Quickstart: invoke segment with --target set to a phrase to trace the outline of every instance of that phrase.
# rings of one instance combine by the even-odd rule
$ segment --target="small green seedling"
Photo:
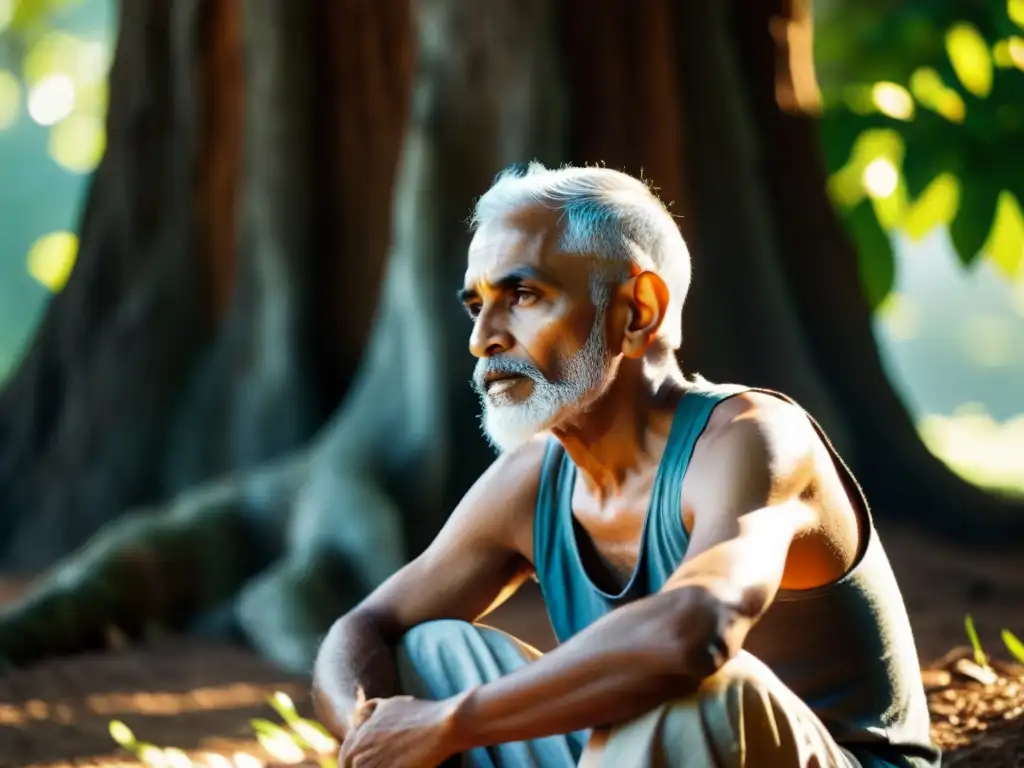
[[[975,627],[972,615],[968,614],[965,617],[965,629],[973,649],[974,661],[981,667],[987,669],[989,668],[988,658],[983,649]]]
[[[134,755],[139,761],[150,768],[178,768],[182,763],[172,764],[171,757],[167,755],[168,750],[162,750],[154,745],[144,742],[138,741],[129,727],[121,721],[115,720],[110,723],[108,727],[112,738],[123,748]],[[187,765],[192,765],[189,761]]]
[[[332,735],[318,722],[301,717],[297,712],[291,698],[283,692],[276,692],[269,701],[270,705],[289,727],[298,739],[300,745],[316,754],[321,758],[337,754],[339,745]],[[322,768],[335,768],[336,761],[332,759],[327,760],[319,759]]]
[[[1007,629],[1003,629],[1001,634],[1003,642],[1010,653],[1019,663],[1024,664],[1024,643],[1011,632]]]

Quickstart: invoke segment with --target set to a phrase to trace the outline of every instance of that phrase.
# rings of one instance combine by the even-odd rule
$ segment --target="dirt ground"
[[[140,740],[183,750],[198,764],[226,768],[231,757],[239,768],[278,764],[256,743],[250,723],[252,717],[281,722],[265,701],[274,691],[283,690],[293,698],[302,714],[310,716],[307,681],[282,674],[241,650],[174,640],[159,645],[53,661],[35,667],[10,671],[0,677],[0,767],[135,766],[140,764],[113,743],[107,726],[113,718],[125,722]],[[952,544],[932,541],[906,529],[885,525],[880,532],[899,580],[912,620],[925,672],[936,740],[947,750],[944,765],[983,768],[1024,768],[1024,669],[994,662],[991,673],[973,667],[966,651],[949,651],[966,643],[962,618],[971,612],[986,650],[996,659],[1010,659],[998,636],[1004,627],[1024,638],[1024,556],[961,552]],[[551,637],[535,591],[523,592],[487,620],[544,649],[551,646]],[[180,754],[173,766],[185,765]]]

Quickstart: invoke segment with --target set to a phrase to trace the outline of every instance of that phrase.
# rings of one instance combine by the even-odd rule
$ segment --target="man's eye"
[[[534,292],[522,288],[516,290],[514,294],[514,305],[519,306],[527,306],[536,301],[538,297]]]
[[[474,319],[477,318],[480,313],[480,309],[481,309],[479,304],[467,304],[465,307],[466,311],[470,318]]]

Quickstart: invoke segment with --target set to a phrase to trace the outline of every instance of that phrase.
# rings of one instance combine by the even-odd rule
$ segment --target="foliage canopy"
[[[960,261],[968,267],[984,256],[1008,279],[1018,278],[1024,268],[1024,175],[1019,171],[1024,154],[1024,0],[958,1],[915,0],[901,3],[872,0],[865,2],[833,4],[818,21],[816,54],[822,84],[824,109],[822,125],[830,192],[860,250],[862,279],[869,301],[876,308],[891,291],[895,273],[890,233],[898,230],[917,240],[937,227],[947,226]]]

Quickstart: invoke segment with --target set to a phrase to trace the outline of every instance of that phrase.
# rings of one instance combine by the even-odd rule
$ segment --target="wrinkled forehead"
[[[500,284],[510,275],[530,276],[535,279],[559,287],[569,288],[577,284],[587,284],[596,260],[586,254],[568,253],[560,249],[561,225],[556,212],[537,207],[519,210],[484,224],[476,231],[470,245],[464,283],[467,291]]]

